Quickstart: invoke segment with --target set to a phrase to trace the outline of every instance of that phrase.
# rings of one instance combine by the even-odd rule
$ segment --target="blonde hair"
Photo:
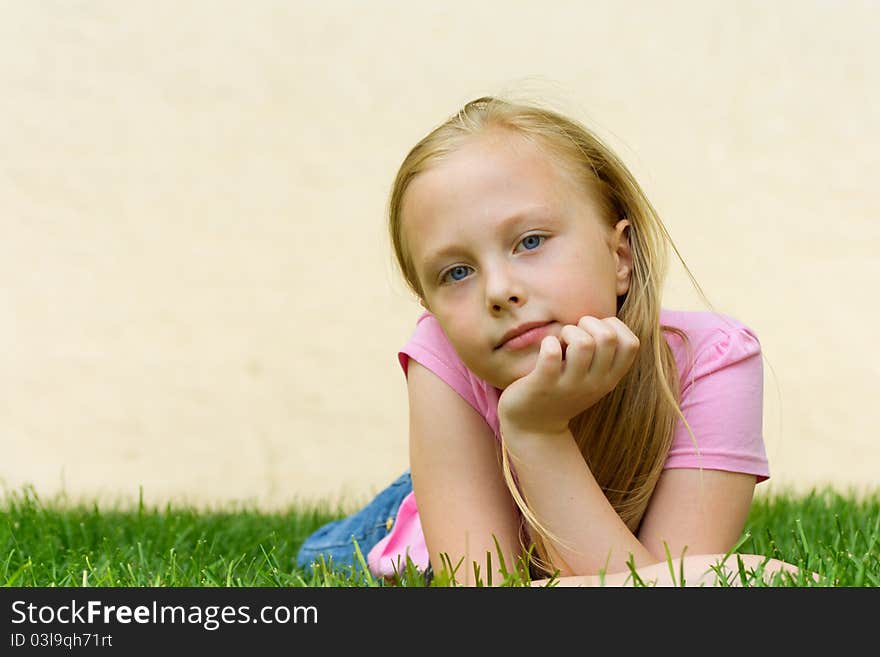
[[[400,166],[390,194],[388,213],[390,237],[397,261],[407,285],[421,299],[425,298],[404,240],[401,211],[404,194],[413,179],[471,139],[499,129],[523,136],[545,149],[579,183],[592,192],[609,227],[627,218],[633,262],[629,291],[618,299],[617,315],[639,339],[640,347],[635,362],[619,384],[596,404],[570,421],[570,428],[583,457],[612,507],[635,534],[663,469],[678,419],[683,421],[695,443],[694,435],[680,408],[679,376],[676,363],[662,331],[676,333],[691,352],[686,333],[674,327],[659,325],[662,288],[667,269],[667,244],[671,245],[698,291],[702,291],[674,245],[656,212],[630,171],[596,135],[579,123],[547,108],[486,96],[471,101],[414,145]],[[530,530],[535,547],[530,564],[550,574],[562,559],[549,553],[546,541],[557,538],[542,525],[519,490],[502,437],[502,467],[508,488]],[[618,421],[626,412],[626,422]]]

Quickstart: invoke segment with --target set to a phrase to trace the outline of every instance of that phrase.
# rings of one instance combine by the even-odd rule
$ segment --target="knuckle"
[[[573,349],[577,351],[581,352],[589,350],[592,346],[592,341],[585,337],[578,337],[570,342],[569,348]]]
[[[594,332],[594,336],[597,342],[604,345],[608,345],[613,344],[617,342],[617,336],[616,332],[609,330],[604,330],[598,331],[598,330]]]

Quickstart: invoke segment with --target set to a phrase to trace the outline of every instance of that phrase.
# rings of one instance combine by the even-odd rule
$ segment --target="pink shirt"
[[[689,364],[683,341],[673,333],[663,331],[678,366],[681,385],[681,408],[697,439],[699,454],[683,422],[678,422],[664,468],[705,468],[752,474],[761,482],[770,477],[762,433],[763,371],[759,341],[751,330],[733,318],[708,312],[661,310],[660,324],[681,328],[689,337],[694,358]],[[455,352],[434,316],[426,311],[419,317],[414,334],[397,356],[406,375],[409,359],[413,358],[436,374],[461,395],[485,420],[500,441],[497,404],[501,392],[470,372]],[[393,574],[395,565],[404,563],[407,552],[414,563],[424,571],[430,561],[420,523],[414,494],[410,493],[400,505],[393,529],[367,554],[370,571],[377,576]]]

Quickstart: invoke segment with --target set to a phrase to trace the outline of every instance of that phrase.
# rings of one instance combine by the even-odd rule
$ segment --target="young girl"
[[[500,581],[498,548],[509,570],[526,553],[535,576],[559,575],[562,585],[623,584],[632,581],[631,568],[647,581],[671,583],[666,550],[688,583],[710,583],[716,566],[741,536],[756,484],[770,477],[762,436],[762,365],[759,341],[746,325],[720,314],[661,309],[668,236],[656,212],[626,167],[598,138],[580,124],[546,109],[485,97],[474,100],[420,141],[408,154],[396,176],[389,203],[389,229],[398,264],[424,309],[411,338],[398,355],[409,386],[410,469],[359,513],[321,528],[305,541],[296,561],[307,570],[322,554],[338,565],[354,565],[353,538],[367,558],[372,574],[389,576],[409,558],[421,569],[459,563],[458,582],[473,585],[475,563],[484,580]],[[757,555],[743,555],[746,567],[795,572],[795,567]],[[735,556],[722,565],[735,572]]]

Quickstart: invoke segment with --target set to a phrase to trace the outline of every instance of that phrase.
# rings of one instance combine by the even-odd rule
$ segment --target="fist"
[[[500,396],[498,408],[499,419],[502,429],[510,432],[534,434],[557,434],[567,430],[570,419],[592,406],[615,387],[632,365],[639,348],[639,340],[617,316],[601,319],[584,315],[576,325],[565,325],[559,337],[547,336],[542,340],[536,364],[531,372],[510,384]]]

